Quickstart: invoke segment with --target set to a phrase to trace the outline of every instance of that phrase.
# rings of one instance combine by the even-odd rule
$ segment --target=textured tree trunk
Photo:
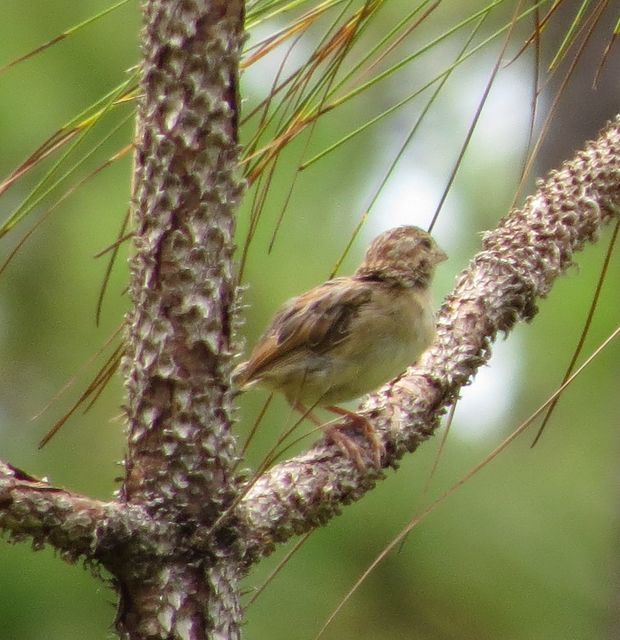
[[[143,37],[143,97],[139,109],[135,172],[135,254],[131,263],[131,291],[134,307],[129,317],[125,363],[129,436],[122,500],[143,507],[149,517],[175,524],[173,539],[165,539],[166,563],[149,563],[143,570],[131,565],[117,573],[121,602],[117,623],[125,638],[234,638],[239,636],[238,556],[224,541],[208,555],[197,555],[188,545],[195,530],[208,528],[233,499],[235,450],[231,427],[231,403],[228,388],[231,352],[231,308],[235,292],[232,265],[234,216],[243,186],[238,173],[237,121],[238,117],[237,76],[243,29],[243,2],[227,0],[146,1]]]

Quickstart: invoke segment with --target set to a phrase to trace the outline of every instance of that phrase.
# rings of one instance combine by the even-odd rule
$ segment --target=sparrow
[[[360,415],[337,406],[372,391],[398,375],[415,362],[431,343],[435,334],[435,322],[430,287],[436,265],[448,258],[429,234],[416,226],[400,226],[382,233],[372,241],[361,264],[352,276],[334,278],[286,302],[275,315],[246,362],[239,364],[233,372],[233,384],[240,390],[257,387],[282,393],[293,407],[318,425],[323,424],[312,412],[316,405],[349,418],[348,422],[326,428],[327,434],[360,469],[366,468],[359,447],[343,430],[346,426],[358,427],[371,444],[374,464],[379,469],[384,448],[370,422]]]

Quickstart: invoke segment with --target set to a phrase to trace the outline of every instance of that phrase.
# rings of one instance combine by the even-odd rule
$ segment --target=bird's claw
[[[364,460],[362,447],[352,438],[345,433],[342,426],[337,425],[329,429],[327,433],[328,437],[337,445],[345,456],[351,460],[360,471],[365,471],[368,466]],[[372,458],[372,466],[377,470],[381,468],[382,464],[382,459],[385,453],[385,448],[373,427],[365,418],[355,414],[356,419],[355,423],[361,426],[363,430],[363,434],[371,446]]]

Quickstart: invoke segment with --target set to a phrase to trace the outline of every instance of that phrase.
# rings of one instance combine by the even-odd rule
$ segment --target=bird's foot
[[[385,452],[385,447],[371,423],[364,417],[358,414],[336,406],[328,406],[328,410],[339,415],[349,418],[354,427],[358,427],[371,446],[373,466],[377,469],[381,469],[381,462]],[[368,466],[364,461],[363,455],[363,450],[355,441],[344,432],[345,427],[350,425],[337,425],[327,429],[327,435],[341,450],[345,456],[352,460],[359,470],[365,470]]]

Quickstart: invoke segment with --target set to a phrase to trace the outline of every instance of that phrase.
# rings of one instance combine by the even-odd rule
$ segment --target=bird
[[[232,373],[233,385],[241,391],[254,387],[282,393],[290,405],[317,424],[322,424],[312,411],[318,406],[350,419],[344,423],[325,428],[327,435],[359,469],[366,468],[360,448],[344,430],[346,426],[357,427],[371,444],[373,465],[379,469],[384,448],[373,427],[365,417],[336,405],[355,399],[374,390],[400,374],[417,360],[430,345],[435,335],[435,322],[431,294],[431,285],[436,265],[448,258],[430,234],[418,227],[409,225],[396,227],[383,232],[371,242],[360,265],[352,276],[335,277],[286,302],[279,310],[253,349],[248,360],[239,364]]]

